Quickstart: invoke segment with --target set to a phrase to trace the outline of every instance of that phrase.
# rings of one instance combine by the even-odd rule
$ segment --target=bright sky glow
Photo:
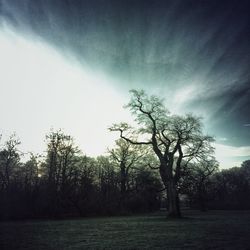
[[[193,98],[196,94],[198,88],[199,87],[194,84],[191,84],[184,87],[176,92],[173,99],[173,103],[171,109],[172,112],[175,113],[180,113],[182,109],[183,105],[185,105],[186,102]]]
[[[250,154],[250,147],[237,147],[229,146],[221,144],[216,143],[214,144],[215,150],[215,156],[218,161],[219,161],[220,165],[222,168],[226,168],[234,166],[240,166],[242,162],[242,158],[243,160],[245,157],[249,158]]]
[[[4,135],[9,134],[15,131],[20,138],[25,151],[41,152],[44,148],[44,142],[45,134],[52,128],[57,129],[62,128],[65,132],[74,136],[84,152],[89,155],[97,155],[106,152],[106,147],[111,145],[117,136],[109,132],[107,128],[113,123],[129,117],[128,111],[124,110],[123,106],[126,101],[123,96],[119,95],[112,87],[112,80],[91,72],[82,68],[75,62],[67,60],[54,50],[41,42],[27,40],[8,30],[0,32],[0,46],[1,90],[0,95],[1,131]]]
[[[64,57],[45,43],[38,40],[25,38],[5,27],[0,32],[0,66],[1,70],[0,81],[1,90],[0,95],[1,133],[6,136],[16,132],[22,143],[22,150],[40,153],[45,150],[45,135],[52,127],[56,130],[60,128],[74,137],[84,153],[91,156],[96,156],[106,152],[107,147],[111,147],[118,135],[110,132],[106,129],[113,123],[123,121],[132,122],[129,111],[124,109],[123,105],[129,101],[129,94],[116,90],[114,81],[103,74],[95,72],[83,67],[70,57]],[[242,161],[234,160],[238,157],[250,156],[250,147],[231,147],[220,144],[215,144],[217,158],[223,167],[239,166]],[[172,106],[181,111],[183,106],[191,98],[196,89],[195,85],[190,85],[175,94]]]

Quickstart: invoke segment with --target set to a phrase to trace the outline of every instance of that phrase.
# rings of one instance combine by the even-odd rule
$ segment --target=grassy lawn
[[[64,220],[6,222],[0,223],[0,249],[16,250],[21,249],[47,250],[89,249],[233,249],[237,250],[244,249],[250,249],[250,211],[211,211],[204,213],[196,211],[185,211],[185,218],[177,220],[167,220],[164,213],[136,216],[111,217]]]

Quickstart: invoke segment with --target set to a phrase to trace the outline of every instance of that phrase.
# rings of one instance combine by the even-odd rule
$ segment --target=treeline
[[[83,155],[74,142],[71,136],[65,134],[61,131],[52,132],[46,136],[47,142],[47,151],[44,157],[31,154],[30,159],[23,164],[20,159],[20,153],[18,149],[20,142],[15,136],[11,136],[2,147],[0,153],[0,219],[7,219],[36,218],[60,218],[70,216],[110,215],[127,213],[146,212],[159,209],[161,192],[162,186],[157,175],[144,165],[139,152],[125,142],[117,141],[117,147],[111,150],[109,155],[94,158]]]
[[[207,206],[211,209],[250,209],[250,160],[242,162],[241,167],[236,167],[229,169],[223,170],[217,173],[212,176],[210,186],[208,190],[210,201]]]
[[[18,147],[20,142],[15,136],[11,136],[3,145],[0,152],[0,219],[42,218],[61,218],[78,216],[109,215],[158,211],[166,199],[164,189],[157,171],[153,171],[154,159],[147,151],[132,145],[121,139],[116,141],[116,147],[110,150],[108,155],[94,158],[83,155],[74,142],[71,136],[64,134],[61,130],[47,135],[47,149],[45,157],[31,154],[29,159],[25,163],[21,162]],[[250,209],[250,160],[242,163],[243,166],[215,172],[211,165],[187,164],[183,168],[182,177],[178,185],[179,193],[186,195],[183,202],[189,207],[203,210],[210,209]]]
[[[188,195],[188,202],[190,207],[204,211],[208,209],[221,209],[225,210],[230,209],[240,210],[250,209],[250,160],[242,162],[241,167],[235,167],[228,169],[224,169],[220,171],[216,171],[212,174],[209,173],[209,171],[204,171],[204,169],[191,167],[191,171],[185,174],[180,185],[180,192]]]
[[[42,157],[31,154],[30,159],[24,163],[20,162],[19,141],[15,136],[10,137],[0,149],[0,219],[19,218],[53,217],[105,215],[153,211],[159,209],[164,199],[168,217],[181,217],[181,203],[186,203],[189,207],[204,210],[208,208],[219,209],[250,209],[250,161],[245,161],[240,168],[218,171],[218,163],[215,158],[213,144],[214,138],[203,133],[201,118],[192,114],[180,115],[171,114],[167,109],[162,98],[153,95],[149,96],[142,90],[131,90],[131,99],[127,105],[135,119],[137,126],[134,127],[124,122],[113,124],[109,129],[120,137],[116,142],[115,146],[107,155],[94,158],[85,156],[75,144],[73,138],[61,131],[51,132],[46,136],[47,144],[46,154]]]

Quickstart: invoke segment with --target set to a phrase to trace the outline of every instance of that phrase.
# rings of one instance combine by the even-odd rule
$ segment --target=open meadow
[[[183,219],[166,219],[165,214],[161,212],[155,214],[130,216],[87,218],[79,219],[32,221],[0,222],[0,249],[5,250],[19,250],[23,249],[46,250],[93,249],[238,249],[250,249],[250,211],[210,211],[203,213],[196,211],[185,211]]]

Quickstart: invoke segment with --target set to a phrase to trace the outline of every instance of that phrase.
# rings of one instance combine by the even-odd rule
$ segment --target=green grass
[[[138,216],[108,217],[67,220],[26,221],[12,222],[4,222],[0,223],[0,249],[16,250],[21,249],[47,250],[90,249],[234,249],[238,250],[243,249],[250,249],[250,211],[211,211],[204,213],[196,211],[185,211],[185,218],[176,220],[171,219],[167,220],[164,213]]]

